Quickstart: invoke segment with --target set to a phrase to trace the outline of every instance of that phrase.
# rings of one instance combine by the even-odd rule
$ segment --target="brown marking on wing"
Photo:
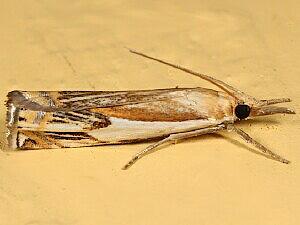
[[[52,119],[48,122],[51,123],[57,121],[64,121],[67,123],[73,123],[77,124],[81,122],[85,125],[83,128],[85,130],[92,130],[101,128],[105,128],[111,124],[110,120],[105,116],[99,113],[92,112],[87,110],[82,110],[80,111],[72,112],[74,111],[65,112],[57,112],[53,113]]]
[[[106,108],[97,108],[91,109],[91,111],[100,113],[110,117],[124,118],[124,119],[140,121],[164,121],[169,122],[182,121],[202,119],[207,119],[207,117],[198,113],[198,112],[186,106],[174,101],[170,100],[156,102],[148,103],[144,103],[126,106],[118,106]]]
[[[59,142],[59,141],[54,138],[50,136],[45,134],[45,132],[44,132],[39,133],[43,136],[43,138],[52,144],[51,147],[53,148],[54,145],[56,149],[56,147],[62,148],[65,146],[63,145]]]
[[[18,148],[27,150],[28,149],[42,149],[57,148],[61,148],[70,147],[63,142],[67,141],[78,141],[82,143],[78,145],[78,147],[87,146],[91,146],[100,143],[97,139],[91,136],[84,132],[49,132],[29,131],[19,131],[18,134],[17,138],[17,142]],[[19,134],[23,134],[22,135],[27,137],[21,146],[19,144]]]
[[[48,137],[49,136],[54,138],[55,139],[66,139],[66,141],[69,137],[71,139],[73,138],[77,140],[85,139],[94,140],[92,141],[97,141],[97,139],[90,135],[85,132],[46,132],[48,131],[42,133]]]
[[[207,110],[208,116],[209,114],[211,119],[212,118],[219,120],[223,119],[225,117],[229,117],[233,115],[233,109],[234,101],[232,97],[227,94],[222,92],[218,92],[217,95],[212,98],[210,97],[205,96],[205,104],[204,106]]]
[[[208,105],[207,109],[208,113],[209,114],[211,118],[220,119],[225,118],[223,117],[227,114],[224,111],[223,105],[216,104],[216,103],[209,99],[207,99],[207,107]],[[215,104],[211,106],[214,106],[212,107],[208,107],[212,104]]]
[[[34,140],[29,138],[25,140],[22,146],[20,146],[18,147],[25,150],[30,149],[35,149],[37,146],[37,142]]]
[[[127,140],[120,140],[117,142],[113,144],[124,144],[139,143],[144,142],[157,141],[162,139],[170,135],[163,135],[158,137],[144,138],[129,139]],[[109,144],[111,143],[106,143]]]
[[[91,127],[90,130],[98,129],[103,128],[104,128],[110,125],[112,123],[108,120],[104,121],[103,123],[103,121],[99,122],[101,121],[95,121],[93,122]]]
[[[218,95],[218,91],[197,87],[199,88],[175,88],[165,89],[143,90],[119,91],[65,91],[61,92],[53,91],[13,91],[8,94],[7,105],[13,104],[18,107],[34,111],[54,112],[59,111],[76,111],[85,109],[109,107],[119,106],[161,101],[182,96],[191,91],[195,91],[200,92],[204,95],[214,96]]]
[[[27,137],[28,137],[21,146],[18,146],[22,149],[29,149],[46,148],[53,148],[54,143],[48,140],[43,134],[43,133],[35,131],[27,131],[23,130],[25,131],[19,131],[19,132]],[[61,146],[56,146],[59,147]]]
[[[103,108],[97,108],[91,109],[91,111],[100,113],[110,117],[114,117],[138,121],[163,121],[168,122],[179,121],[213,119],[221,120],[225,117],[232,116],[232,108],[233,101],[227,94],[205,89],[204,92],[201,88],[201,91],[197,90],[189,90],[184,93],[184,95],[180,95],[176,98],[171,98],[174,96],[164,100],[130,105],[118,106]]]

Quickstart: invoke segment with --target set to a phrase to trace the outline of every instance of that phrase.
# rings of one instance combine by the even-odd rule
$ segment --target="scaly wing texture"
[[[175,88],[173,89],[142,90],[136,91],[59,91],[13,91],[8,94],[8,104],[12,103],[20,107],[35,111],[76,111],[84,109],[116,106],[134,104],[145,102],[151,102],[165,99],[169,97],[169,93],[179,92],[190,89]]]
[[[166,136],[171,133],[207,126],[223,122],[224,118],[231,119],[233,100],[224,93],[202,88],[175,88],[173,89],[165,89],[138,91],[94,92],[95,91],[33,92],[15,91],[8,94],[7,104],[8,108],[7,125],[9,129],[8,141],[11,148],[20,148],[24,149],[43,148],[76,147],[96,145],[132,142]]]

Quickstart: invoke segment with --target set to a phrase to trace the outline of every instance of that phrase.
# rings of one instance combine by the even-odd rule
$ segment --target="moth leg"
[[[225,128],[225,125],[222,124],[214,127],[202,128],[202,129],[185,132],[173,134],[170,135],[166,138],[153,144],[148,146],[148,147],[141,151],[136,154],[122,169],[126,170],[127,169],[131,166],[138,160],[154,149],[166,143],[172,142],[175,143],[179,140],[185,139],[202,135],[204,134],[213,133]]]
[[[252,138],[246,133],[242,130],[233,126],[228,127],[228,129],[233,131],[236,133],[244,140],[248,143],[250,143],[253,145],[262,152],[268,155],[273,159],[280,162],[287,164],[291,162],[290,161],[286,159],[285,159],[279,155],[270,150],[258,142],[256,141]]]

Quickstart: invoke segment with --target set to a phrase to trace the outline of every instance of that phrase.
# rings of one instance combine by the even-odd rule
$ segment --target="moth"
[[[247,142],[252,144],[259,150],[273,159],[283,163],[289,163],[288,160],[273,152],[252,138],[247,133],[233,125],[238,121],[256,117],[274,114],[295,114],[294,110],[284,107],[273,106],[279,103],[290,102],[290,98],[284,98],[265,100],[259,100],[213,77],[195,72],[134,50],[128,50],[132,53],[164,64],[206,80],[218,87],[220,91],[200,87],[190,88],[175,88],[148,90],[121,91],[13,91],[8,93],[7,106],[7,140],[9,148],[25,150],[32,149],[67,148],[74,147],[95,146],[111,144],[121,144],[152,140],[159,140],[136,154],[122,169],[127,169],[139,159],[159,146],[180,140],[225,130],[234,132]]]

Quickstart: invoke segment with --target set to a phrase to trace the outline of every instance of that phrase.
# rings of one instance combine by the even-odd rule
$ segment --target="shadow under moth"
[[[275,114],[296,114],[293,110],[283,107],[273,106],[278,103],[290,102],[290,98],[285,98],[265,100],[259,100],[213,77],[195,72],[186,68],[155,58],[133,50],[129,50],[130,52],[186,72],[210,82],[218,87],[220,91],[200,87],[192,88],[175,88],[146,90],[124,91],[14,91],[8,92],[7,109],[7,142],[9,149],[39,149],[96,146],[110,144],[123,144],[157,139],[159,141],[149,146],[135,155],[122,169],[127,169],[139,159],[157,147],[167,143],[211,133],[226,130],[234,132],[247,142],[252,144],[259,150],[271,158],[283,163],[289,163],[289,161],[275,153],[253,139],[246,133],[233,124],[238,121],[259,116]]]

